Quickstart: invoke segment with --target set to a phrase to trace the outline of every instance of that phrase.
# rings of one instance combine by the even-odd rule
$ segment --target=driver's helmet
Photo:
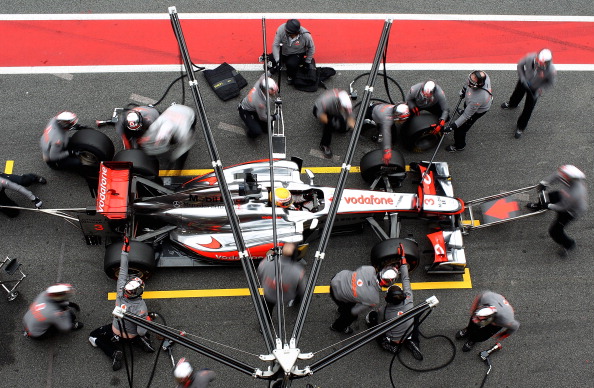
[[[74,293],[74,289],[72,285],[63,283],[64,284],[56,284],[49,287],[46,290],[47,297],[53,301],[57,302],[61,302],[69,300]]]
[[[382,269],[378,274],[378,279],[380,287],[389,287],[393,283],[395,282],[397,278],[399,273],[397,268],[392,266],[387,266]]]
[[[287,189],[283,187],[277,187],[274,192],[275,196],[276,206],[280,207],[285,208],[289,207],[292,203],[292,199],[291,192]]]
[[[569,184],[572,180],[585,179],[585,175],[583,172],[573,165],[564,165],[558,168],[558,173],[560,177],[565,183]]]
[[[408,105],[404,103],[401,103],[393,107],[393,115],[394,121],[397,125],[398,124],[405,122],[410,116],[410,111]]]
[[[390,304],[399,304],[403,302],[406,298],[406,296],[404,292],[401,287],[395,284],[389,287],[385,296],[385,301]]]
[[[71,130],[78,121],[78,119],[77,115],[72,112],[66,111],[59,113],[56,117],[57,122],[60,126],[62,128],[66,130]]]
[[[144,283],[142,279],[138,277],[134,277],[127,282],[124,287],[124,296],[128,299],[134,299],[139,297],[143,294],[144,288]]]
[[[188,382],[193,373],[193,369],[189,362],[187,362],[185,358],[181,358],[176,365],[173,372],[175,380],[179,383],[183,383]]]
[[[537,55],[534,60],[536,67],[540,68],[541,69],[545,69],[549,67],[552,61],[552,54],[550,50],[545,48],[540,51]]]
[[[125,123],[127,129],[131,131],[138,131],[142,129],[143,123],[142,116],[139,112],[132,110],[127,113]]]
[[[493,322],[497,311],[496,307],[491,305],[483,305],[476,309],[473,314],[471,319],[473,323],[474,323],[480,327],[484,327],[488,325]]]
[[[343,90],[342,90],[338,92],[338,98],[342,109],[348,113],[349,115],[352,111],[352,103],[350,98],[347,92]]]

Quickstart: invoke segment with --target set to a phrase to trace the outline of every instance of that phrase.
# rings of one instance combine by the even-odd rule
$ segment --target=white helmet
[[[542,49],[537,55],[535,59],[535,63],[537,67],[544,69],[548,67],[552,61],[552,54],[550,50],[548,49]]]
[[[52,300],[58,302],[69,300],[74,293],[74,288],[69,284],[56,284],[51,286],[46,289],[47,296]]]
[[[472,317],[472,321],[480,327],[484,327],[491,323],[494,319],[497,312],[497,309],[493,306],[489,305],[485,305],[476,309]]]
[[[395,282],[398,276],[398,271],[397,267],[387,266],[380,271],[378,275],[379,285],[382,287],[388,287],[394,282]]]
[[[272,95],[276,94],[278,91],[278,86],[276,82],[272,78],[268,78],[268,92],[271,96]],[[262,92],[266,92],[266,78],[262,78],[261,82],[260,83],[260,88]]]
[[[138,277],[134,277],[127,282],[124,287],[124,294],[126,298],[130,299],[134,299],[139,297],[143,294],[144,288],[144,282]]]
[[[191,376],[193,372],[193,369],[189,362],[187,362],[185,358],[181,358],[176,365],[174,369],[174,376],[177,382],[181,383],[182,382],[186,382]]]
[[[142,127],[143,123],[142,116],[139,112],[132,110],[127,113],[125,122],[126,126],[129,130],[136,131],[140,130]]]
[[[56,119],[59,125],[63,128],[67,130],[71,129],[78,121],[78,119],[77,115],[72,112],[66,111],[59,113],[56,117]]]
[[[393,107],[393,113],[394,121],[397,123],[401,123],[407,120],[410,116],[410,111],[408,105],[404,103],[401,103]]]
[[[338,98],[340,102],[341,107],[350,113],[352,110],[352,103],[350,98],[347,92],[343,90],[342,90],[338,92]]]
[[[558,173],[563,181],[568,182],[572,180],[581,179],[585,179],[585,175],[583,172],[573,165],[564,165],[560,167],[559,166]]]

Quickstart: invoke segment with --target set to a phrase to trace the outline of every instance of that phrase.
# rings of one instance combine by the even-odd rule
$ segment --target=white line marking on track
[[[53,75],[60,78],[71,81],[73,78],[74,77],[73,74],[67,73],[55,73],[51,74]]]
[[[226,131],[241,135],[245,135],[245,130],[241,127],[221,122],[220,121],[216,128]]]
[[[178,13],[179,19],[213,19],[217,20],[228,19],[249,19],[260,20],[264,17],[268,19],[288,19],[292,18],[303,19],[354,20],[383,20],[387,19],[398,20],[449,20],[472,21],[521,21],[566,22],[594,22],[594,16],[571,16],[549,15],[490,15],[446,14],[365,14],[347,13],[341,14],[309,13],[183,13]],[[163,13],[141,13],[95,14],[8,14],[0,15],[0,20],[131,20],[169,20],[169,15],[165,9]]]
[[[146,105],[153,104],[154,104],[158,101],[147,97],[135,94],[131,94],[129,98],[130,100],[134,101],[139,102]]]
[[[160,72],[180,72],[180,65],[114,65],[112,66],[50,66],[28,67],[0,67],[0,74],[12,75],[19,74],[47,74],[80,73],[119,73],[132,72],[137,73]],[[481,63],[406,63],[399,64],[387,62],[386,67],[388,71],[453,71],[472,70],[479,68],[488,71],[515,71],[517,64],[513,63],[503,64]],[[318,63],[318,66],[332,67],[339,71],[370,71],[371,63]],[[557,71],[594,71],[594,64],[556,64]],[[262,64],[232,64],[239,71],[249,71],[262,72]],[[221,64],[200,64],[208,69],[213,69]]]

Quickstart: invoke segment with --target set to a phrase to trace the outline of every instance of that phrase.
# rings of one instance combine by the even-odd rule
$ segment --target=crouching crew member
[[[383,269],[378,273],[373,266],[362,266],[354,271],[344,270],[335,275],[331,281],[330,296],[337,305],[339,316],[330,327],[331,330],[346,334],[351,334],[354,330],[349,326],[358,319],[358,314],[369,308],[373,308],[379,304],[380,294],[382,287],[387,287],[395,281],[398,275],[397,269],[393,267],[387,267]]]
[[[247,128],[246,133],[249,138],[253,139],[268,131],[267,111],[266,98],[265,93],[267,89],[269,96],[275,96],[278,92],[278,87],[276,83],[272,78],[268,78],[268,90],[264,73],[258,80],[249,92],[247,96],[242,100],[238,108],[240,117],[246,125]]]
[[[129,321],[123,320],[120,326],[120,320],[114,317],[112,323],[98,328],[91,332],[89,337],[89,341],[93,347],[99,347],[112,361],[112,367],[113,371],[121,369],[123,353],[120,349],[121,342],[130,340],[133,344],[141,346],[145,352],[151,353],[155,351],[151,343],[147,330]],[[120,267],[117,283],[116,307],[123,307],[127,312],[149,320],[146,303],[142,298],[142,294],[144,290],[144,283],[140,278],[136,277],[128,280],[128,259],[129,245],[127,237],[122,248]]]
[[[43,160],[53,169],[78,169],[82,164],[76,151],[67,149],[69,140],[68,131],[75,128],[78,121],[78,117],[74,113],[65,111],[52,118],[47,125],[40,139],[40,144]]]
[[[407,94],[405,99],[410,111],[414,115],[419,115],[421,110],[425,110],[439,117],[439,123],[434,129],[435,132],[439,132],[444,126],[449,116],[449,109],[445,95],[441,87],[433,81],[427,81],[413,85]]]
[[[279,26],[276,33],[272,48],[273,57],[277,64],[281,63],[286,67],[288,82],[291,85],[300,66],[309,66],[312,62],[315,51],[315,45],[310,33],[307,29],[303,28],[298,20],[294,19],[290,19],[285,23]],[[281,43],[282,45],[282,53],[281,50]]]
[[[80,311],[80,307],[75,303],[68,301],[74,293],[74,288],[69,284],[56,284],[49,287],[37,296],[31,305],[23,318],[23,322],[25,330],[24,335],[29,338],[40,339],[46,338],[58,331],[63,332],[67,332],[80,329],[84,326],[82,322],[77,321],[76,316],[73,310]]]
[[[458,339],[466,339],[466,343],[462,346],[462,351],[467,352],[471,350],[477,342],[483,342],[493,337],[503,340],[518,330],[520,323],[514,319],[514,310],[507,300],[501,295],[491,291],[485,291],[476,297],[472,306],[470,319],[466,328],[460,330],[454,335]]]
[[[367,317],[368,326],[374,326],[378,324],[398,317],[414,307],[413,296],[408,269],[408,266],[405,261],[400,266],[400,272],[402,288],[395,284],[390,286],[385,296],[386,305],[378,310],[371,311]],[[411,352],[414,358],[418,360],[423,360],[423,356],[419,349],[419,334],[416,318],[412,318],[386,332],[383,336],[379,337],[380,345],[386,350],[393,353],[399,352],[402,345],[406,346]],[[407,334],[406,338],[403,337]]]
[[[392,135],[394,128],[402,125],[410,116],[410,111],[408,105],[401,103],[395,105],[384,103],[375,103],[370,105],[366,112],[366,118],[365,123],[371,124],[379,127],[380,131],[377,141],[383,143],[383,161],[385,165],[389,165],[392,155],[393,142]]]
[[[333,89],[324,92],[319,96],[315,102],[313,110],[313,115],[324,125],[322,137],[320,144],[320,148],[326,158],[332,158],[333,154],[331,147],[332,135],[333,131],[344,132],[355,127],[355,119],[352,113],[352,103],[347,92],[339,89]]]

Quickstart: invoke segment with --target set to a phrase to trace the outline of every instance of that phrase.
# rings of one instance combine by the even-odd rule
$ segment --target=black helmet
[[[301,26],[299,21],[296,19],[291,19],[286,22],[285,26],[285,30],[287,34],[298,34]]]
[[[472,88],[479,88],[484,87],[487,76],[485,72],[483,71],[476,70],[472,72],[471,72],[468,77],[468,85]]]
[[[399,304],[403,302],[406,298],[406,296],[401,287],[397,285],[393,285],[389,287],[385,296],[385,300],[387,303],[394,304]]]

